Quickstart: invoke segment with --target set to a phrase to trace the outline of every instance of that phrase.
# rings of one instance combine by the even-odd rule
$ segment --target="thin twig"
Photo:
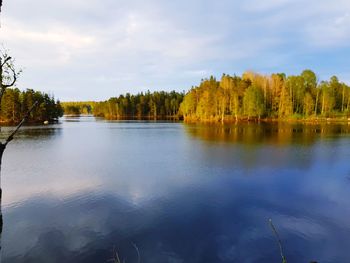
[[[18,131],[30,115],[30,114],[38,104],[38,101],[36,101],[28,111],[21,121],[17,126],[15,129],[9,136],[6,140],[4,144],[5,146],[11,141],[12,141],[14,136]]]
[[[113,252],[112,250],[113,257],[107,261],[111,262],[116,263],[121,263],[117,250],[114,246],[113,248]]]
[[[115,263],[121,263],[120,260],[117,250],[115,253]]]
[[[5,57],[4,61],[5,62],[1,63],[1,67],[3,67],[8,61],[12,59],[12,57]],[[2,0],[0,0],[0,1],[1,1]]]
[[[273,233],[274,233],[276,239],[279,247],[280,253],[282,259],[282,263],[287,263],[287,261],[284,255],[283,250],[282,243],[280,239],[277,231],[275,227],[272,222],[272,219],[269,219],[269,224],[271,228]]]
[[[141,262],[141,258],[140,255],[139,250],[135,243],[132,243],[132,244],[135,249],[137,253],[138,257],[137,263],[140,263]]]

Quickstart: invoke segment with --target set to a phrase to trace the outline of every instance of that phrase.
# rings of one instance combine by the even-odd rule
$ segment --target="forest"
[[[28,118],[28,122],[33,123],[38,123],[42,122],[47,121],[51,122],[56,120],[63,115],[63,109],[59,101],[55,101],[54,97],[42,92],[31,90],[33,89],[28,89],[25,91],[21,91],[17,88],[13,89],[9,88],[5,90],[1,103],[0,119],[1,123],[10,124],[14,124],[19,122],[26,115],[28,111],[37,100],[38,104],[33,110]]]
[[[118,97],[111,98],[107,101],[95,103],[93,110],[94,116],[103,117],[107,119],[165,119],[178,118],[180,105],[183,100],[184,94],[173,91],[169,92],[161,91],[152,93],[148,91],[145,93],[139,93],[135,95],[125,94]]]
[[[269,75],[264,75],[253,72],[245,72],[240,76],[223,74],[220,80],[212,76],[206,79],[202,79],[199,86],[193,87],[185,94],[174,91],[169,92],[161,91],[141,93],[134,95],[129,93],[101,102],[69,102],[63,103],[64,113],[71,115],[90,114],[108,119],[183,119],[188,122],[202,121],[207,122],[230,122],[242,120],[291,120],[302,119],[306,120],[321,119],[347,119],[350,115],[350,87],[339,80],[336,76],[332,76],[328,81],[318,81],[316,74],[310,70],[305,70],[299,75],[287,75],[283,73],[277,73]]]
[[[330,118],[347,118],[349,115],[350,93],[350,88],[344,83],[340,82],[336,76],[331,77],[329,81],[322,81],[318,83],[316,75],[312,70],[305,70],[299,75],[286,76],[284,73],[274,74],[268,76],[252,72],[246,72],[240,77],[236,75],[232,76],[224,74],[218,82],[214,77],[202,80],[198,87],[193,87],[185,96],[180,108],[180,114],[182,114],[185,121],[208,121],[212,122],[219,121],[236,121],[244,119],[248,120],[253,119],[258,120],[262,118],[271,119],[310,119],[315,117]]]
[[[90,115],[93,114],[93,110],[96,103],[97,102],[91,101],[88,101],[84,102],[61,102],[64,112],[64,114],[72,116],[78,116],[82,114],[86,115]]]

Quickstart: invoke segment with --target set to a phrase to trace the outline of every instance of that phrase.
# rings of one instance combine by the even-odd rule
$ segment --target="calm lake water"
[[[267,221],[271,217],[282,240],[288,262],[350,262],[350,125],[331,125],[245,124],[225,126],[186,125],[181,123],[141,122],[109,122],[88,117],[62,119],[60,124],[41,127],[25,127],[8,146],[3,158],[2,174],[4,227],[2,238],[2,262],[58,262],[73,263],[108,262],[113,256],[113,251],[117,251],[121,260],[130,263],[138,262],[138,251],[142,262],[196,262],[207,263],[222,262],[281,262],[278,247]],[[2,130],[8,133],[9,127]]]

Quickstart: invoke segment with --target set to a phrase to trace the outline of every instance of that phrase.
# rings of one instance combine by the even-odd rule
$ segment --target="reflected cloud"
[[[55,262],[104,262],[111,257],[113,247],[117,248],[121,258],[136,259],[136,254],[132,244],[137,244],[141,254],[142,262],[203,262],[209,259],[214,262],[248,261],[252,262],[279,262],[275,240],[267,224],[267,218],[273,218],[286,247],[286,255],[289,260],[307,262],[311,259],[324,260],[335,256],[340,259],[347,259],[347,253],[344,246],[333,246],[341,240],[349,240],[349,229],[345,231],[343,226],[335,223],[343,212],[341,206],[333,209],[331,219],[323,207],[317,205],[321,202],[327,206],[332,204],[327,199],[327,195],[320,194],[317,200],[308,197],[308,193],[302,191],[295,193],[290,198],[281,198],[290,186],[281,184],[281,179],[274,179],[277,188],[269,186],[269,182],[231,179],[221,182],[213,182],[194,189],[178,189],[174,192],[170,192],[167,199],[152,199],[135,206],[130,200],[115,194],[82,192],[63,201],[55,197],[44,195],[38,198],[32,198],[18,206],[5,209],[5,229],[3,237],[4,262],[41,262],[48,258]],[[306,183],[303,179],[299,179],[298,184]],[[300,207],[300,201],[306,209]]]
[[[29,137],[19,137],[6,151],[3,162],[2,178],[4,210],[3,262],[47,262],[48,257],[52,262],[105,262],[112,257],[113,246],[127,262],[135,262],[136,255],[133,243],[139,248],[142,262],[276,262],[280,260],[276,243],[267,223],[268,218],[272,218],[286,246],[286,256],[289,261],[304,262],[315,260],[322,262],[347,262],[347,247],[350,241],[350,225],[346,219],[350,217],[348,184],[349,136],[348,125],[263,125],[250,124],[218,126],[187,125],[180,123],[121,122],[93,121],[93,118],[80,118],[79,121],[62,121],[62,129],[47,136],[43,130],[44,141]],[[41,136],[39,131],[35,131],[32,136]]]

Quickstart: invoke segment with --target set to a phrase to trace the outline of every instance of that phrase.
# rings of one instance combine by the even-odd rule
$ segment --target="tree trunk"
[[[322,96],[322,107],[321,112],[323,115],[325,108],[325,97],[323,93]]]
[[[2,260],[2,240],[3,222],[3,218],[1,206],[2,204],[2,196],[1,179],[1,168],[2,158],[4,151],[6,147],[6,144],[0,143],[0,263]]]
[[[319,91],[317,89],[316,93],[316,97],[315,110],[315,116],[317,116],[318,102],[319,95]]]
[[[342,108],[341,110],[343,113],[344,109],[344,104],[345,100],[344,102],[345,98],[345,87],[343,84],[342,97]]]

